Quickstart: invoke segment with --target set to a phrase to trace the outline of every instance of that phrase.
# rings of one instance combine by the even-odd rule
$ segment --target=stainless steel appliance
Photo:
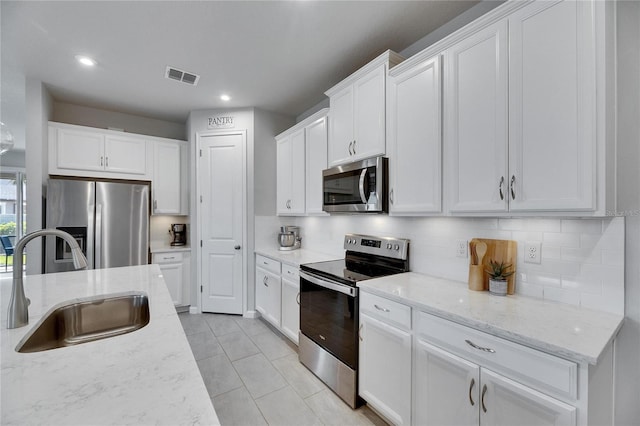
[[[286,251],[298,249],[301,247],[300,227],[294,226],[282,226],[278,235],[278,241],[280,245],[279,250]]]
[[[354,408],[361,402],[358,396],[358,363],[359,297],[357,283],[369,279],[409,271],[409,240],[348,234],[344,238],[345,258],[341,260],[304,264],[300,268],[300,313],[299,360],[348,404]]]
[[[110,182],[51,178],[48,182],[46,223],[48,228],[55,228],[65,231],[74,237],[88,260],[88,268],[94,269],[147,264],[149,253],[149,185],[144,183]],[[72,256],[68,244],[58,237],[46,237],[45,250],[45,272],[59,272],[73,270]]]
[[[173,237],[173,241],[169,244],[172,246],[182,246],[186,245],[187,234],[186,231],[186,224],[171,224],[170,231]]]
[[[387,192],[388,159],[383,157],[376,157],[336,167],[323,171],[323,210],[330,213],[384,213],[388,211]]]

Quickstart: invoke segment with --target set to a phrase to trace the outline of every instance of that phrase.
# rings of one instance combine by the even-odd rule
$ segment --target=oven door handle
[[[303,271],[299,271],[300,278],[304,279],[316,285],[343,293],[352,297],[356,296],[357,288],[332,282],[321,279],[318,278]]]
[[[364,186],[366,174],[367,174],[368,170],[367,168],[364,168],[361,173],[359,180],[359,193],[363,204],[367,204],[367,198],[365,192]]]

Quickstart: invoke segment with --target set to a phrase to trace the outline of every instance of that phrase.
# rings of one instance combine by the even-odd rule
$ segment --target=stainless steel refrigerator
[[[147,264],[149,253],[149,185],[142,183],[129,183],[60,179],[52,179],[48,180],[46,219],[47,228],[55,228],[63,230],[74,236],[87,258],[90,269],[94,269]],[[74,270],[69,247],[61,238],[48,236],[46,240],[45,259],[45,273]]]

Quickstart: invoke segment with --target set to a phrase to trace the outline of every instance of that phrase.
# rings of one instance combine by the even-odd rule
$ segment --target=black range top
[[[347,250],[344,259],[304,264],[300,266],[303,271],[351,286],[355,286],[357,282],[370,279],[409,271],[408,247],[409,241],[400,239],[373,237],[351,234],[346,234],[344,246]]]

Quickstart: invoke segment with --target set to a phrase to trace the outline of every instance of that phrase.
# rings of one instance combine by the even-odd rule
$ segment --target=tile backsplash
[[[341,257],[345,253],[342,246],[344,233],[356,233],[407,238],[411,239],[410,266],[412,271],[467,282],[468,258],[456,258],[455,241],[482,238],[516,240],[518,245],[516,293],[523,295],[577,305],[624,315],[624,217],[592,219],[538,218],[456,218],[450,217],[416,218],[358,215],[325,217],[291,217],[259,216],[255,217],[256,247],[277,245],[277,234],[280,226],[285,224],[301,226],[304,248]],[[541,264],[533,264],[524,262],[524,242],[541,242]]]

